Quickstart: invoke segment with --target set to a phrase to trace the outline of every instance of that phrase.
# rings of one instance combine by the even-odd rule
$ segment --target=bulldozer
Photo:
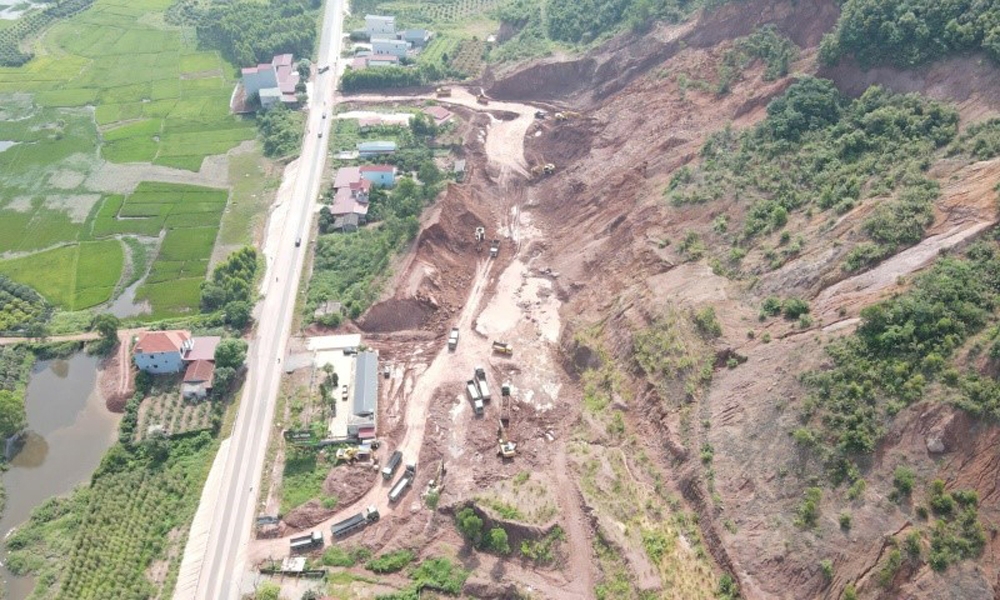
[[[550,175],[554,173],[556,169],[555,165],[551,163],[545,163],[536,165],[531,168],[531,174],[535,177],[546,176]]]

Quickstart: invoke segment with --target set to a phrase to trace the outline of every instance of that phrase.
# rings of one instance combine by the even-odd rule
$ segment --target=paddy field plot
[[[107,183],[101,181],[108,162],[157,165],[178,171],[199,171],[205,157],[223,154],[257,135],[253,122],[229,114],[229,102],[237,70],[214,52],[198,51],[193,30],[163,26],[162,13],[173,0],[97,0],[93,7],[53,26],[36,43],[36,58],[20,68],[0,68],[0,271],[36,288],[60,309],[76,310],[107,301],[122,286],[123,252],[138,247],[134,240],[142,240],[146,248],[159,248],[140,263],[151,264],[148,277],[138,293],[153,306],[153,317],[170,316],[197,309],[199,282],[203,280],[229,196],[228,190],[145,182],[118,195],[109,195]],[[77,270],[96,248],[105,248],[117,248],[93,276]],[[35,272],[52,268],[61,275],[49,277]]]

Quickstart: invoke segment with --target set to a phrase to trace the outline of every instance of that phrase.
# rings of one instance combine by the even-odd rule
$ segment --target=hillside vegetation
[[[980,0],[846,0],[843,4],[841,15],[835,30],[825,37],[821,46],[821,60],[832,64],[845,55],[854,55],[861,65],[892,64],[902,67],[910,67],[954,53],[982,50],[995,60],[1000,60],[1000,3]]]
[[[866,239],[851,250],[842,268],[855,272],[919,241],[932,218],[932,207],[940,188],[923,173],[935,152],[956,138],[958,115],[952,108],[917,95],[896,95],[874,86],[856,100],[845,99],[830,81],[807,77],[799,80],[768,106],[766,118],[759,125],[740,133],[728,128],[713,135],[701,150],[701,164],[695,169],[683,168],[673,177],[665,194],[674,205],[710,202],[735,197],[745,209],[741,226],[730,232],[730,216],[722,220],[716,230],[734,246],[723,259],[734,270],[747,250],[759,237],[784,230],[792,213],[803,210],[808,217],[815,210],[844,214],[867,199],[876,199],[877,207],[859,226]],[[788,243],[780,255],[771,257],[774,268],[801,250],[801,242]]]

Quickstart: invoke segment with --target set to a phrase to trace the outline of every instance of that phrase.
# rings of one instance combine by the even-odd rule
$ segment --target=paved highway
[[[239,598],[247,571],[246,548],[249,542],[269,432],[274,414],[282,366],[279,361],[284,356],[310,233],[315,199],[318,194],[327,155],[331,118],[322,118],[332,107],[338,73],[343,69],[339,66],[344,12],[343,0],[329,0],[325,8],[318,60],[318,66],[330,65],[330,70],[316,76],[309,102],[307,125],[292,198],[267,277],[277,277],[277,282],[268,281],[268,293],[261,303],[257,328],[248,353],[248,374],[226,459],[220,491],[212,511],[212,522],[194,598],[198,600],[226,600]],[[295,246],[298,239],[302,240],[302,246]]]

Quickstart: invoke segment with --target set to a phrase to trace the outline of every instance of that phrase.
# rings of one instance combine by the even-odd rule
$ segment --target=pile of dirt
[[[349,506],[363,496],[376,482],[378,478],[378,472],[368,464],[357,464],[337,467],[331,470],[323,484],[323,490],[326,495],[338,498],[338,506]]]
[[[374,305],[367,311],[358,325],[363,332],[384,332],[414,329],[419,329],[428,317],[436,308],[428,302],[422,302],[416,299],[397,299],[393,298]]]
[[[336,513],[336,509],[328,509],[323,507],[319,500],[311,500],[297,507],[284,516],[282,520],[282,535],[287,535],[296,531],[299,531],[313,527],[328,519]]]

